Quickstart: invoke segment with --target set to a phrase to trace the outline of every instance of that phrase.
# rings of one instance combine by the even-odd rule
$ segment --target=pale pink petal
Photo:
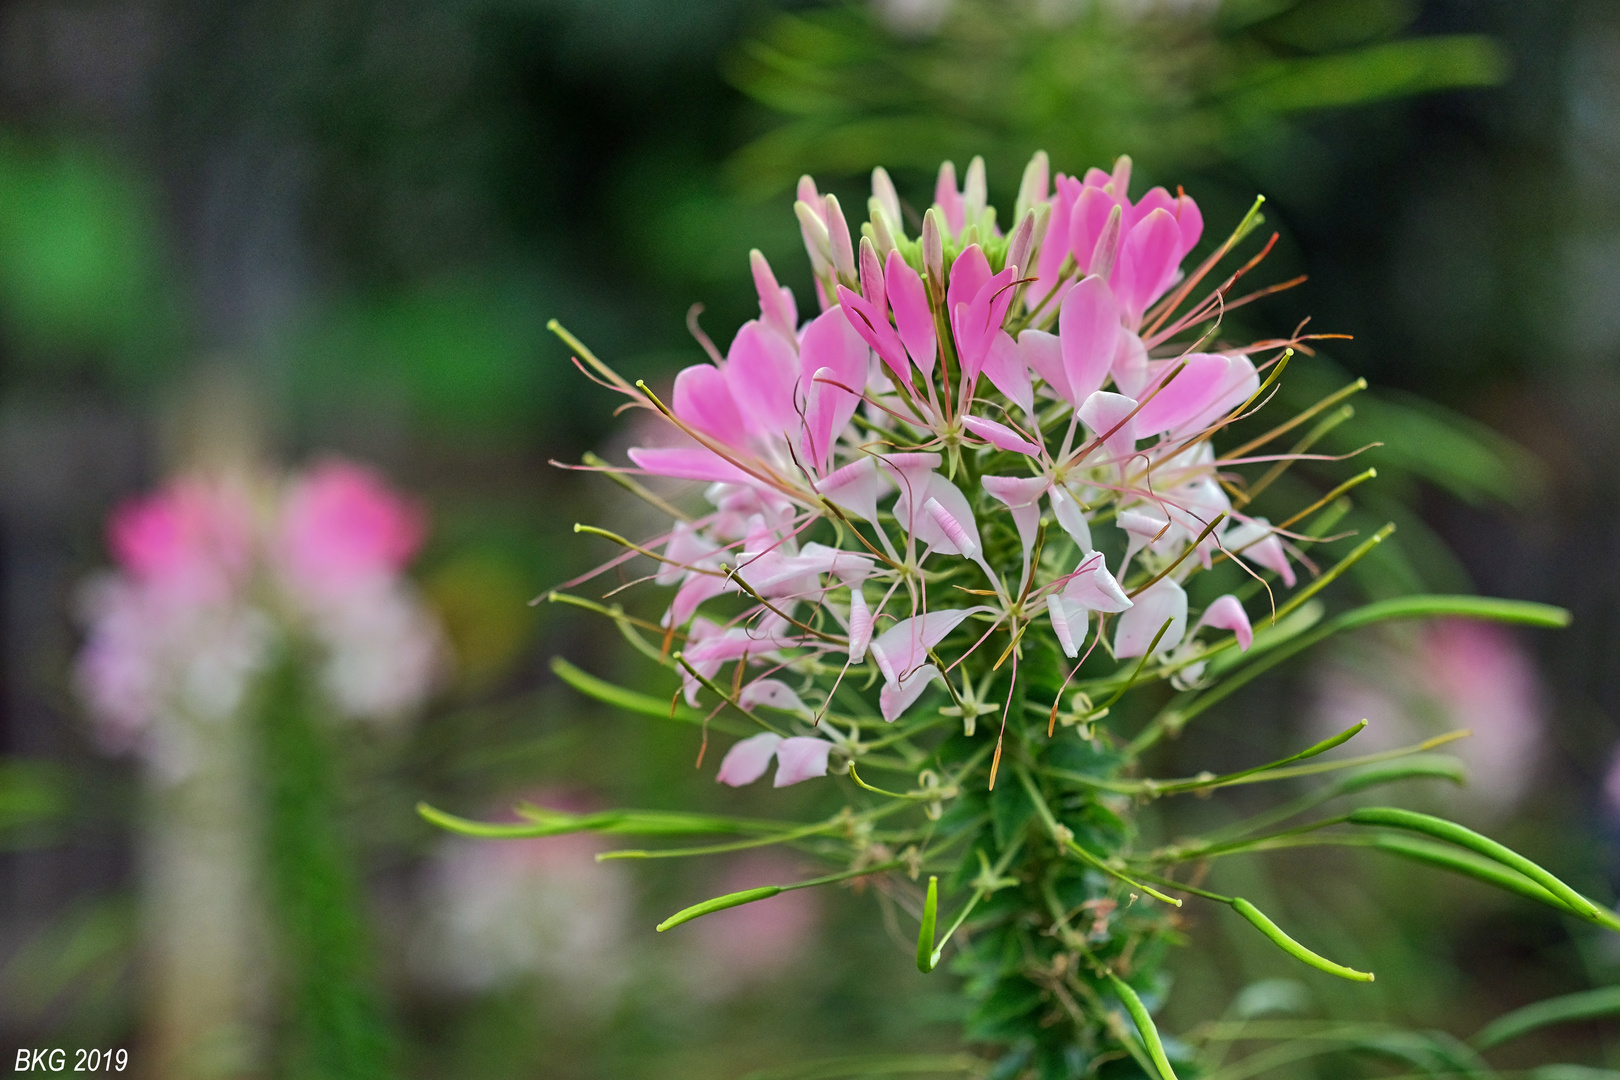
[[[928,650],[936,646],[967,618],[985,608],[970,608],[935,611],[901,620],[871,642],[870,651],[888,683],[895,684],[909,671],[925,661]]]
[[[929,306],[926,288],[918,274],[905,261],[896,250],[889,254],[886,264],[886,284],[898,334],[913,363],[925,374],[931,374],[936,360],[937,350],[935,323]]]
[[[850,588],[849,645],[848,654],[850,662],[857,664],[863,660],[871,641],[873,625],[873,617],[859,583]]]
[[[716,574],[694,574],[682,584],[665,615],[663,625],[677,627],[686,623],[693,615],[701,604],[707,600],[723,594],[727,588],[726,579]]]
[[[1038,330],[1025,330],[1018,336],[1018,345],[1028,367],[1056,394],[1064,400],[1070,400],[1070,391],[1064,366],[1061,341],[1058,335]]]
[[[740,704],[745,708],[763,706],[786,712],[803,713],[807,711],[805,705],[792,688],[780,680],[768,678],[763,678],[752,681],[742,689],[738,698]]]
[[[850,231],[836,196],[830,193],[823,195],[824,217],[828,231],[834,266],[840,276],[855,280],[857,273]]]
[[[1005,330],[996,330],[981,371],[985,377],[1010,400],[1019,405],[1026,414],[1032,415],[1034,410],[1033,388],[1027,363],[1017,344]]]
[[[1040,455],[1040,447],[1024,438],[1005,425],[984,418],[973,416],[962,417],[963,425],[967,430],[991,443],[1000,449],[1035,457]]]
[[[957,552],[970,559],[977,553],[978,547],[974,540],[970,537],[961,522],[934,497],[930,497],[924,504],[923,509],[941,529]]]
[[[1048,595],[1046,599],[1049,617],[1064,654],[1072,659],[1079,654],[1079,643],[1084,640],[1089,620],[1089,613],[1083,606],[1066,604],[1064,598],[1055,593]]]
[[[932,664],[926,664],[908,673],[907,677],[897,683],[886,683],[880,690],[879,701],[881,714],[886,721],[892,722],[911,708],[933,680],[941,677],[938,668]]]
[[[1185,630],[1187,615],[1187,597],[1180,585],[1169,578],[1163,578],[1136,597],[1134,605],[1120,616],[1115,637],[1115,656],[1122,659],[1144,655],[1155,637],[1168,620],[1169,624],[1154,651],[1154,656],[1161,656],[1179,645]]]
[[[1066,488],[1059,484],[1053,484],[1049,491],[1049,499],[1055,519],[1064,530],[1084,552],[1091,552],[1093,548],[1088,522],[1078,502]]]
[[[939,454],[927,452],[907,452],[888,455],[878,459],[886,470],[894,474],[903,498],[915,498],[919,505],[926,496],[921,494],[929,475],[940,466],[943,459]]]
[[[1080,418],[1096,436],[1103,438],[1106,449],[1111,456],[1122,459],[1134,453],[1141,413],[1131,418],[1131,412],[1137,408],[1137,401],[1123,395],[1100,390],[1088,395],[1078,410]]]
[[[1218,354],[1194,353],[1184,358],[1178,373],[1147,399],[1135,419],[1138,435],[1147,436],[1178,428],[1217,404],[1231,368],[1229,357]]]
[[[1121,333],[1119,307],[1106,281],[1091,275],[1079,282],[1063,300],[1058,322],[1063,362],[1070,403],[1077,406],[1094,392],[1100,389],[1109,374],[1115,358]]]
[[[1174,430],[1187,433],[1199,431],[1223,420],[1225,416],[1241,406],[1255,394],[1260,384],[1257,370],[1246,355],[1228,357],[1229,365],[1218,386],[1212,391],[1207,406],[1194,416],[1176,425]]]
[[[1169,286],[1177,272],[1181,251],[1181,231],[1176,219],[1165,209],[1153,211],[1131,228],[1122,245],[1114,281],[1127,326],[1134,327],[1140,324],[1142,314]]]
[[[752,783],[764,774],[783,739],[774,733],[765,732],[742,740],[732,746],[723,759],[716,778],[718,782],[737,787]]]
[[[887,312],[889,308],[882,267],[876,248],[869,239],[863,238],[859,253],[859,278],[862,296],[879,312]]]
[[[1124,611],[1133,606],[1133,602],[1107,568],[1101,554],[1095,554],[1087,557],[1082,563],[1082,571],[1072,576],[1061,592],[1066,601],[1090,610],[1112,613]]]
[[[817,487],[823,496],[867,521],[874,521],[877,515],[877,502],[889,489],[890,481],[877,466],[877,460],[873,458],[862,458],[829,474]]]
[[[1039,498],[1045,493],[1048,482],[1044,476],[1023,477],[987,476],[982,479],[983,487],[995,498],[1008,506],[1020,536],[1026,568],[1037,532],[1040,518]]]
[[[940,166],[937,178],[934,201],[945,217],[945,222],[953,235],[960,233],[964,224],[964,204],[961,192],[957,189],[957,180],[953,162],[947,161]]]
[[[868,372],[868,348],[840,310],[823,313],[806,327],[800,347],[800,355],[804,377],[802,392],[807,403],[804,427],[808,455],[818,470],[826,468],[839,435],[843,432],[860,403],[857,391],[864,387]]]
[[[1232,631],[1235,635],[1241,650],[1246,652],[1252,644],[1253,633],[1250,621],[1241,603],[1234,595],[1226,594],[1219,597],[1208,606],[1199,620],[1199,626],[1207,625]]]
[[[650,474],[672,478],[751,485],[757,482],[751,475],[705,447],[679,447],[675,448],[630,448],[627,454],[636,465]]]
[[[655,580],[660,584],[666,585],[675,584],[686,572],[686,568],[713,554],[719,546],[689,523],[677,521],[664,548],[664,555],[670,562],[660,564]]]
[[[780,788],[826,775],[829,755],[833,745],[826,740],[812,737],[793,737],[782,740],[776,749],[778,765],[772,786]]]
[[[1266,518],[1254,518],[1228,531],[1223,538],[1223,546],[1240,558],[1245,559],[1278,573],[1288,587],[1292,587],[1296,583],[1296,578],[1281,540],[1272,531]]]
[[[692,428],[727,446],[741,448],[749,446],[748,431],[723,373],[713,365],[705,363],[687,367],[677,374],[671,397],[671,407],[676,417]]]

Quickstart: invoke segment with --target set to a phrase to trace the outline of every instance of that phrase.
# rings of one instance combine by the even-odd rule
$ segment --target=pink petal
[[[851,663],[858,664],[863,660],[871,641],[873,625],[873,617],[859,584],[851,586],[850,595],[849,643],[848,655]]]
[[[842,285],[837,286],[838,306],[852,327],[902,382],[909,382],[910,374],[905,347],[884,313],[880,312],[865,299]]]
[[[863,238],[860,248],[859,259],[859,278],[862,296],[878,311],[886,312],[889,308],[885,286],[883,270],[875,247],[870,240]]]
[[[677,374],[672,393],[671,407],[676,416],[691,427],[727,446],[739,448],[748,447],[749,441],[745,423],[722,372],[711,364],[704,363],[687,367]]]
[[[1253,639],[1253,633],[1250,621],[1241,603],[1234,595],[1227,594],[1217,598],[1208,606],[1199,621],[1199,625],[1207,625],[1232,631],[1235,635],[1241,650],[1246,652],[1251,646]]]
[[[723,759],[716,778],[718,782],[737,787],[752,783],[763,775],[783,738],[773,733],[765,732],[742,740],[732,746]]]
[[[756,249],[750,252],[750,260],[753,277],[760,304],[761,322],[791,342],[795,339],[797,328],[797,314],[791,290],[779,285],[764,255]]]
[[[931,374],[937,355],[935,323],[929,305],[926,287],[919,276],[896,251],[891,251],[887,259],[885,273],[886,286],[898,334],[913,363],[925,374]]]
[[[876,458],[862,458],[833,472],[817,485],[822,496],[868,521],[874,521],[877,515],[876,503],[888,490],[890,481],[877,466]]]
[[[1090,610],[1112,613],[1124,611],[1132,607],[1133,603],[1113,575],[1108,571],[1101,554],[1087,556],[1082,563],[1083,571],[1075,574],[1064,587],[1062,594],[1066,601]]]
[[[694,574],[685,581],[678,590],[664,618],[664,625],[678,627],[685,624],[692,617],[703,602],[723,594],[728,588],[726,580],[717,574]]]
[[[1094,253],[1111,211],[1119,202],[1099,187],[1087,186],[1079,193],[1069,220],[1069,231],[1067,235],[1070,251],[1074,254],[1082,273],[1090,273]]]
[[[1176,201],[1162,186],[1151,189],[1129,209],[1126,221],[1127,226],[1133,226],[1145,218],[1155,210],[1164,209],[1174,216],[1177,208]]]
[[[793,737],[782,740],[776,749],[778,764],[773,786],[779,788],[826,775],[828,759],[832,744],[826,740],[812,737]]]
[[[967,618],[984,608],[938,610],[899,621],[874,640],[869,650],[888,683],[895,684],[908,672],[926,660],[927,650],[936,646]]]
[[[978,552],[977,544],[968,534],[961,522],[934,497],[930,497],[924,504],[923,509],[941,529],[960,554],[970,558]]]
[[[966,498],[954,484],[937,474],[930,474],[921,493],[921,501],[915,504],[903,494],[896,502],[895,511],[897,519],[909,523],[909,530],[919,542],[939,553],[973,558],[982,547],[971,507]],[[956,530],[947,527],[937,515],[926,508],[929,501],[936,502],[946,517],[956,525]]]
[[[1118,391],[1140,401],[1151,380],[1151,371],[1145,345],[1136,333],[1122,329],[1118,339],[1118,347],[1110,370]]]
[[[1119,306],[1106,282],[1091,275],[1079,282],[1063,300],[1058,322],[1063,363],[1069,395],[1066,400],[1077,406],[1088,396],[1102,387],[1112,367],[1121,334]]]
[[[636,465],[651,474],[673,478],[750,485],[756,483],[755,478],[705,447],[680,447],[676,448],[631,448],[627,454]]]
[[[1072,494],[1062,484],[1053,484],[1049,491],[1049,499],[1054,516],[1058,523],[1083,551],[1088,552],[1094,550],[1088,524],[1083,511]]]
[[[1115,276],[1116,290],[1127,325],[1134,328],[1140,324],[1143,312],[1169,287],[1178,268],[1181,251],[1181,231],[1176,219],[1166,210],[1157,209],[1133,226],[1123,243]]]
[[[1242,558],[1278,573],[1289,588],[1295,584],[1296,578],[1281,540],[1272,531],[1266,518],[1254,518],[1228,531],[1222,541],[1227,550]]]
[[[1049,617],[1064,654],[1072,659],[1079,654],[1079,644],[1084,638],[1089,620],[1089,614],[1086,609],[1077,605],[1067,605],[1059,594],[1049,594],[1046,599]]]
[[[988,260],[979,246],[974,244],[963,250],[954,261],[950,269],[946,300],[947,312],[954,312],[958,307],[970,304],[990,280],[992,276]]]
[[[1204,224],[1200,210],[1190,196],[1180,195],[1176,201],[1177,205],[1175,211],[1181,235],[1181,243],[1182,259],[1196,245],[1201,236]]]
[[[1146,399],[1135,419],[1138,436],[1149,436],[1180,427],[1219,404],[1232,366],[1228,357],[1218,354],[1196,353],[1183,358],[1179,372],[1167,383]]]
[[[981,371],[1002,394],[1020,406],[1028,416],[1034,414],[1034,393],[1029,369],[1023,353],[1010,335],[1003,330],[997,330]]]
[[[1216,423],[1241,406],[1258,390],[1260,382],[1257,370],[1246,355],[1228,357],[1229,365],[1227,371],[1217,387],[1212,393],[1208,405],[1194,417],[1174,426],[1177,431],[1196,432]]]
[[[1078,414],[1090,430],[1103,439],[1108,454],[1122,460],[1134,453],[1140,425],[1140,415],[1127,419],[1138,404],[1134,399],[1122,395],[1100,390],[1089,395],[1080,406]]]
[[[912,707],[932,681],[941,677],[938,668],[932,664],[925,664],[910,673],[898,683],[888,683],[880,690],[879,701],[881,714],[886,721],[892,722]]]
[[[993,497],[1014,509],[1037,504],[1041,496],[1045,492],[1048,481],[1044,476],[1024,477],[984,476],[981,481],[983,486]]]
[[[1058,335],[1038,330],[1026,330],[1019,334],[1018,345],[1026,364],[1055,393],[1064,400],[1070,400],[1070,391],[1064,366],[1061,342]]]
[[[826,468],[838,436],[843,432],[861,401],[856,391],[864,388],[868,372],[868,348],[839,309],[823,313],[806,327],[800,349],[801,366],[805,377],[802,389],[807,405],[804,427],[809,455],[818,471]]]
[[[757,321],[751,320],[740,328],[729,349],[724,374],[733,399],[749,429],[762,438],[791,436],[800,430],[801,423],[796,406],[795,394],[799,380],[799,360],[793,348],[779,336],[768,331]]]
[[[940,454],[927,452],[908,452],[889,455],[878,460],[886,469],[895,474],[903,498],[915,497],[918,504],[927,497],[921,493],[929,475],[940,466],[942,459]]]
[[[1051,213],[1046,236],[1036,261],[1036,280],[1026,293],[1026,306],[1031,311],[1035,310],[1057,286],[1060,269],[1069,252],[1070,225],[1072,208],[1081,193],[1079,182],[1060,173],[1055,178],[1055,192],[1051,201]],[[1061,294],[1048,301],[1044,310],[1048,311],[1063,298]]]
[[[763,706],[782,711],[801,713],[807,711],[805,705],[795,692],[785,683],[777,679],[763,678],[752,681],[743,688],[738,697],[739,703],[745,708]]]
[[[1170,624],[1154,651],[1154,656],[1161,656],[1179,645],[1185,630],[1187,614],[1187,597],[1180,585],[1169,578],[1163,578],[1136,597],[1134,605],[1120,616],[1115,637],[1115,656],[1122,659],[1144,655],[1162,626],[1169,620]]]
[[[660,584],[667,585],[677,583],[686,571],[683,567],[689,567],[712,554],[718,549],[718,545],[703,535],[689,523],[677,521],[674,526],[663,553],[670,563],[661,563],[655,579]]]
[[[1036,457],[1040,455],[1040,447],[1024,438],[1005,425],[984,418],[973,416],[962,417],[963,426],[969,431],[988,441],[1000,449]]]

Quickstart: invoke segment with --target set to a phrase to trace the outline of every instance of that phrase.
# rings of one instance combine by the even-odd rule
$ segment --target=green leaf
[[[586,832],[638,835],[682,835],[712,833],[766,833],[794,828],[794,825],[679,812],[610,810],[586,815],[576,815],[520,804],[517,812],[531,819],[531,823],[492,823],[475,821],[452,815],[421,801],[417,806],[418,814],[431,823],[452,832],[482,838],[509,839],[541,837]]]
[[[1620,987],[1607,987],[1540,1001],[1506,1014],[1489,1024],[1469,1041],[1479,1050],[1489,1049],[1545,1026],[1620,1015]]]
[[[704,714],[681,703],[676,703],[672,709],[670,702],[626,689],[587,673],[559,657],[554,657],[550,665],[554,673],[579,692],[602,702],[627,711],[660,719],[701,726],[706,722]],[[716,717],[708,721],[708,726],[714,730],[733,735],[751,735],[757,733],[755,729],[726,717]]]
[[[1375,977],[1372,973],[1359,971],[1329,960],[1308,949],[1290,937],[1246,899],[1238,897],[1233,899],[1231,905],[1235,911],[1252,924],[1281,949],[1310,966],[1351,981],[1372,982]]]
[[[1609,929],[1620,930],[1620,918],[1598,906],[1537,864],[1501,844],[1458,824],[1434,816],[1395,808],[1377,807],[1356,810],[1346,818],[1351,824],[1390,827],[1421,833],[1468,849],[1518,872],[1546,889],[1574,914]]]
[[[1133,1020],[1154,1065],[1159,1072],[1162,1080],[1179,1080],[1166,1056],[1162,1041],[1151,1017],[1134,989],[1116,975],[1109,973],[1108,978],[1113,988]]]
[[[1456,848],[1411,837],[1390,834],[1376,837],[1367,846],[1384,852],[1466,876],[1548,905],[1570,914],[1575,914],[1555,896],[1533,881],[1495,862]]]

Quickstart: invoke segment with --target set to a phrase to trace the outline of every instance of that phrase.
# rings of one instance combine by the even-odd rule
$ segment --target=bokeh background
[[[1563,634],[1473,634],[1453,627],[1356,638],[1238,698],[1162,756],[1167,774],[1248,765],[1348,716],[1388,747],[1461,725],[1476,728],[1467,791],[1414,791],[1410,800],[1481,826],[1603,897],[1620,889],[1620,783],[1605,787],[1620,728],[1620,201],[1620,9],[1598,0],[903,0],[778,6],[760,0],[11,0],[0,12],[0,1046],[127,1046],[143,1076],[152,965],[143,934],[146,781],[138,759],[101,754],[71,678],[79,583],[107,561],[103,528],[111,507],[225,446],[289,467],[337,454],[374,465],[430,508],[433,534],[413,572],[451,641],[455,676],[406,731],[337,743],[342,838],[360,880],[393,1071],[403,1078],[737,1077],[809,1056],[954,1047],[949,975],[918,976],[896,914],[870,893],[795,893],[655,936],[654,922],[695,898],[796,875],[790,853],[677,864],[594,863],[596,843],[575,838],[498,846],[446,840],[414,815],[416,800],[486,816],[522,796],[565,808],[714,806],[771,816],[810,804],[813,793],[716,794],[689,730],[588,704],[553,677],[550,657],[666,695],[605,625],[529,599],[607,556],[567,528],[576,519],[641,527],[610,483],[551,466],[625,446],[607,395],[578,374],[545,324],[554,316],[624,373],[656,382],[703,355],[685,327],[690,304],[722,344],[754,305],[746,251],[759,246],[805,304],[811,294],[790,201],[804,170],[859,208],[871,166],[886,163],[912,205],[927,205],[935,162],[987,156],[993,202],[1009,204],[1024,160],[1039,147],[1070,172],[1132,153],[1140,187],[1183,183],[1217,233],[1261,192],[1280,243],[1262,275],[1310,281],[1244,313],[1259,335],[1310,326],[1353,335],[1297,369],[1302,402],[1360,375],[1373,383],[1339,448],[1380,440],[1362,523],[1397,519],[1401,544],[1355,584],[1369,594],[1425,587],[1561,603],[1576,617]],[[1300,973],[1215,915],[1192,919],[1166,1026],[1180,1031],[1234,1008],[1389,1020],[1467,1034],[1512,1006],[1620,979],[1620,949],[1536,909],[1431,875],[1335,854],[1221,869],[1272,913],[1300,913],[1344,961],[1381,971],[1375,990]],[[289,1010],[272,973],[257,1013],[261,1050],[212,1063],[213,1076],[298,1075],[273,1049]],[[1158,826],[1170,834],[1228,814],[1220,799],[1173,810]],[[1602,1025],[1559,1029],[1599,1064],[1610,1051]],[[1280,793],[1251,790],[1230,805],[1268,806]]]

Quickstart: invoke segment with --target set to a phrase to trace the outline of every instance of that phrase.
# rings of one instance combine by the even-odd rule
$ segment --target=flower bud
[[[1022,277],[1024,269],[1031,265],[1032,250],[1035,226],[1035,215],[1033,211],[1028,211],[1023,216],[1009,240],[1003,266],[1017,268],[1018,276]]]
[[[1109,216],[1093,250],[1089,255],[1087,273],[1108,280],[1112,273],[1120,245],[1122,221],[1122,209],[1117,203],[1110,211]]]
[[[892,227],[887,213],[883,208],[878,198],[874,197],[867,202],[871,221],[863,228],[863,235],[869,235],[881,257],[886,258],[889,252],[897,249],[894,232],[899,231],[897,224]]]
[[[976,155],[970,163],[965,178],[963,190],[963,212],[965,225],[972,225],[979,222],[986,210],[988,201],[985,165],[982,157]]]
[[[824,197],[825,221],[830,240],[832,263],[839,276],[852,284],[856,281],[857,274],[850,232],[836,196],[829,193]]]
[[[891,232],[898,233],[903,237],[903,221],[900,201],[896,190],[888,173],[881,165],[872,170],[872,198],[883,211]]]
[[[1113,193],[1117,199],[1127,199],[1132,170],[1132,159],[1127,155],[1121,155],[1116,161],[1112,175]]]
[[[940,214],[937,208],[930,208],[924,216],[921,237],[922,256],[925,274],[936,300],[944,296],[944,256]]]
[[[1014,216],[1017,220],[1037,204],[1047,201],[1049,186],[1049,160],[1045,150],[1039,150],[1033,155],[1024,172],[1015,205]]]
[[[888,314],[888,305],[881,262],[873,241],[869,238],[863,237],[860,247],[859,268],[861,291],[865,298],[885,320]]]

